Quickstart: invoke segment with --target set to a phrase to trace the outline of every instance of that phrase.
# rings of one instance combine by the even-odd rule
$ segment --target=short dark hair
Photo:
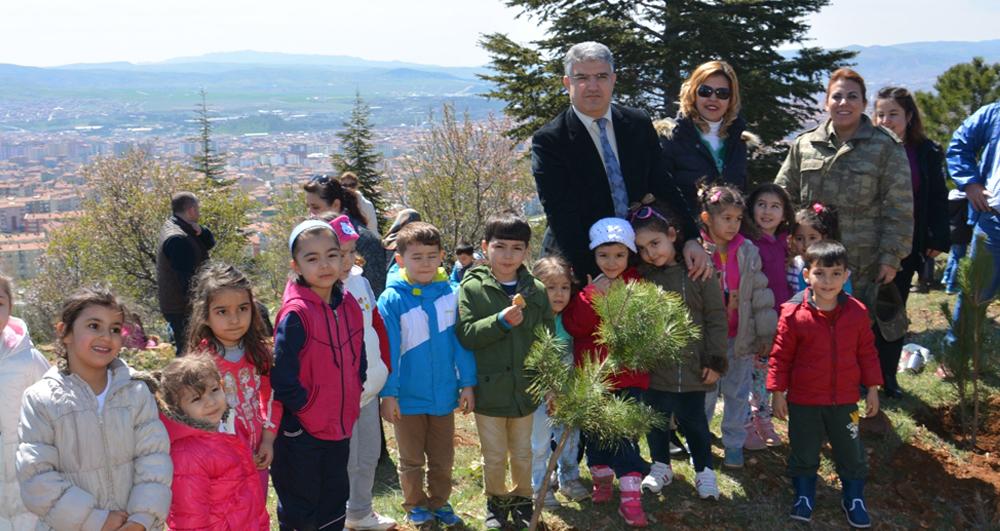
[[[440,250],[442,247],[442,241],[440,231],[435,227],[429,223],[417,221],[406,224],[398,233],[396,240],[396,252],[401,255],[405,254],[406,249],[409,245],[418,244],[438,247]]]
[[[455,251],[454,251],[456,255],[467,255],[472,256],[474,253],[474,248],[472,244],[466,242],[462,242],[456,246]]]
[[[495,240],[510,240],[519,241],[529,244],[531,239],[531,229],[529,224],[523,219],[511,213],[499,214],[488,219],[485,229],[485,241],[488,243]]]
[[[824,267],[832,267],[840,265],[848,268],[848,260],[847,251],[843,244],[834,240],[823,240],[810,245],[803,256],[804,261],[807,269],[817,266]]]
[[[173,215],[181,214],[199,202],[196,195],[192,192],[182,191],[174,194],[171,198],[171,207]]]

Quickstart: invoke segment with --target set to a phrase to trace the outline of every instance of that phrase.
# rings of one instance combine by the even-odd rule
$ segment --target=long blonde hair
[[[696,109],[697,88],[711,76],[718,74],[727,78],[730,84],[731,95],[728,108],[723,118],[719,133],[720,138],[725,138],[729,125],[738,117],[741,107],[741,102],[738,78],[735,71],[731,65],[724,61],[714,60],[699,65],[681,86],[679,95],[680,113],[685,117],[689,117],[703,133],[709,131],[709,126]]]

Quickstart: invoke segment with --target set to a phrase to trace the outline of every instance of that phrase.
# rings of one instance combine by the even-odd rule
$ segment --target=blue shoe
[[[407,512],[407,519],[414,525],[419,526],[432,521],[436,516],[424,507],[416,507]]]
[[[806,522],[810,522],[815,504],[816,475],[809,476],[793,477],[792,482],[795,492],[795,498],[793,506],[789,515],[791,519]]]
[[[744,467],[743,448],[725,448],[724,459],[723,466],[727,468],[739,469]]]
[[[449,503],[445,503],[443,506],[433,511],[433,516],[445,527],[450,527],[462,524],[462,519],[454,512],[452,507]]]
[[[842,507],[847,517],[849,524],[855,528],[867,528],[871,527],[871,520],[863,499],[864,480],[850,480],[841,478],[843,494]]]

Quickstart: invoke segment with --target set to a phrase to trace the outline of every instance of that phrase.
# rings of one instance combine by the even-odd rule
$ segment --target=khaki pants
[[[531,440],[533,421],[533,415],[516,418],[486,416],[476,413],[475,418],[484,460],[484,472],[485,492],[487,496],[502,497],[509,496],[532,497],[531,474],[532,459]],[[512,488],[507,491],[506,484],[508,457],[511,476]]]
[[[395,423],[395,435],[400,457],[398,470],[404,498],[403,506],[406,512],[416,507],[423,507],[433,510],[440,508],[448,501],[452,489],[451,478],[454,459],[454,413],[442,416],[424,415],[401,415],[399,420]],[[424,470],[426,462],[427,491],[424,490]]]

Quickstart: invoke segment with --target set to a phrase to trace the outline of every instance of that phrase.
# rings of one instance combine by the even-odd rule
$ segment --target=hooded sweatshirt
[[[31,385],[40,379],[50,367],[48,361],[34,348],[26,325],[21,319],[10,317],[0,339],[0,436],[2,456],[2,486],[0,486],[0,529],[33,529],[37,520],[36,516],[25,508],[22,501],[16,476],[15,461],[19,439],[17,433],[23,393]]]
[[[471,352],[461,345],[455,332],[458,298],[443,269],[439,269],[434,279],[428,284],[415,284],[409,280],[404,269],[389,279],[386,289],[378,299],[378,312],[385,321],[389,347],[391,369],[380,396],[396,397],[403,415],[447,415],[457,407],[460,388],[476,386],[476,362]]]

